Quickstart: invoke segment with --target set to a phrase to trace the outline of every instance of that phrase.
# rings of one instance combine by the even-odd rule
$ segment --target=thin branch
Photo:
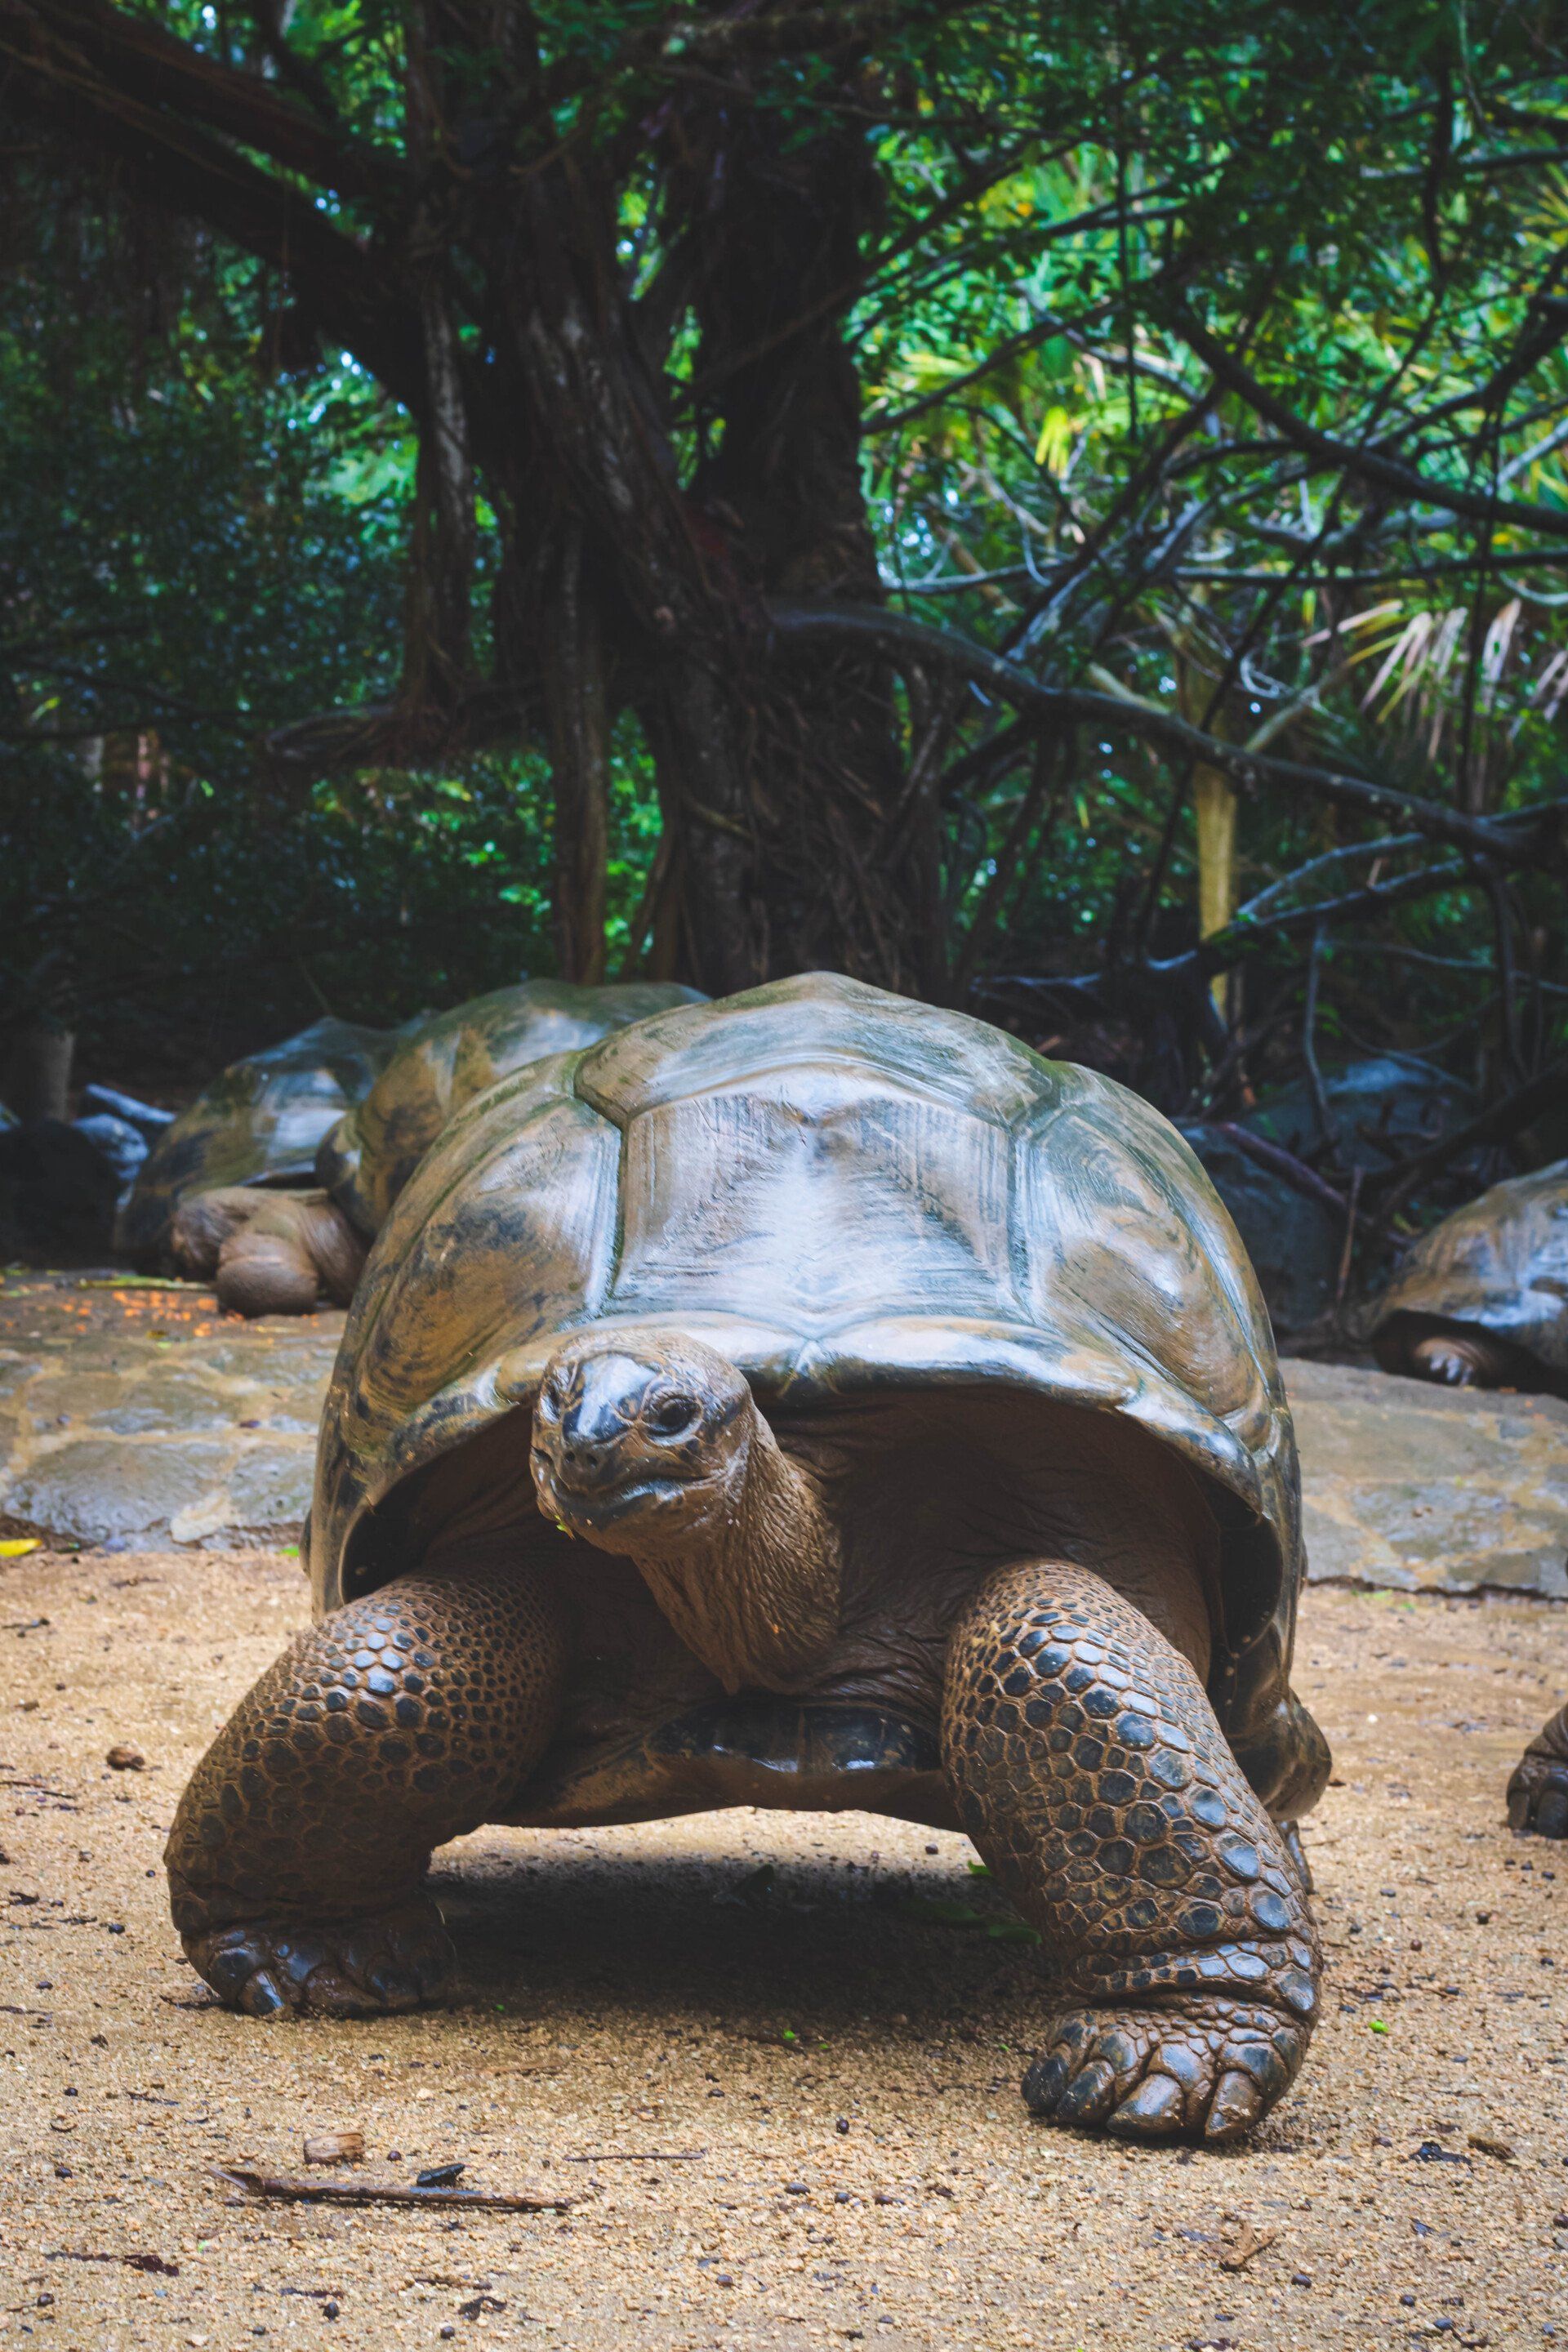
[[[1316,1114],[1323,1139],[1337,1155],[1339,1131],[1331,1108],[1316,1049],[1316,1029],[1325,925],[1321,916],[1312,928],[1309,957],[1305,1003],[1302,1024],[1302,1054]]]
[[[1568,509],[1493,499],[1455,485],[1438,481],[1374,448],[1349,445],[1309,423],[1269,390],[1182,305],[1171,310],[1172,327],[1216,377],[1291,444],[1332,469],[1355,476],[1408,502],[1435,506],[1497,528],[1513,527],[1568,540]]]
[[[313,315],[416,415],[426,405],[425,371],[417,316],[406,289],[386,259],[337,227],[303,188],[258,168],[237,150],[156,104],[145,102],[44,41],[37,55],[16,36],[19,20],[37,27],[39,13],[20,0],[0,0],[0,60],[12,58],[33,111],[57,129],[117,158],[129,181],[147,201],[176,214],[196,218],[283,272]]]
[[[368,147],[338,126],[331,128],[261,78],[236,69],[107,0],[0,0],[0,56],[10,56],[25,71],[94,105],[130,100],[145,110],[176,110],[204,128],[233,138],[342,195],[397,203],[409,184],[405,169],[396,154]]]
[[[1504,1139],[1540,1115],[1560,1105],[1568,1083],[1568,1059],[1563,1057],[1482,1114],[1423,1151],[1388,1170],[1374,1171],[1367,1180],[1367,1190],[1378,1194],[1384,1213],[1390,1216],[1418,1185],[1473,1148]]]
[[[865,637],[886,646],[891,657],[948,664],[1044,722],[1083,723],[1143,737],[1172,753],[1202,761],[1242,784],[1268,786],[1311,795],[1385,821],[1392,819],[1481,856],[1500,856],[1508,863],[1536,863],[1568,804],[1568,798],[1547,802],[1502,818],[1479,819],[1394,789],[1332,770],[1246,751],[1142,702],[1084,689],[1044,687],[1016,663],[958,634],[884,609],[825,604],[773,604],[769,617],[777,633],[796,636]]]

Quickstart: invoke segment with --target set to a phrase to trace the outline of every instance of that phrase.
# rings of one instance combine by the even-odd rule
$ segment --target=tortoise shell
[[[154,1142],[116,1223],[115,1247],[136,1259],[155,1257],[164,1249],[178,1202],[189,1193],[227,1187],[301,1185],[311,1181],[317,1149],[351,1104],[358,1100],[406,1035],[407,1029],[383,1030],[325,1017],[276,1046],[233,1063]]]
[[[507,1415],[529,1415],[545,1364],[563,1336],[592,1325],[697,1337],[732,1359],[773,1415],[880,1391],[988,1383],[1138,1424],[1200,1473],[1221,1530],[1224,1569],[1210,1696],[1237,1748],[1283,1699],[1301,1565],[1296,1448],[1266,1313],[1236,1231],[1188,1145],[1147,1103],[1091,1070],[1049,1063],[990,1025],[832,975],[810,975],[665,1013],[500,1081],[458,1112],[404,1191],[369,1257],[345,1329],[323,1416],[309,1550],[318,1612],[404,1570],[409,1498],[426,1469]]]
[[[1568,1375],[1568,1159],[1526,1175],[1500,1182],[1438,1223],[1410,1249],[1378,1307],[1373,1338],[1381,1353],[1394,1342],[1400,1318],[1415,1318],[1480,1329],[1522,1351],[1555,1378]]]
[[[322,1139],[314,1162],[316,1177],[355,1228],[368,1240],[378,1233],[409,1177],[457,1108],[503,1076],[538,1060],[594,1044],[617,1027],[679,1004],[703,1003],[699,992],[675,983],[638,982],[595,986],[553,981],[528,981],[489,993],[427,1021],[394,1053],[373,1084]]]

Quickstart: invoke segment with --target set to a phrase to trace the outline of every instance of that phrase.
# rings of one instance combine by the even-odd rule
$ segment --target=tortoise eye
[[[644,1413],[645,1424],[652,1433],[663,1437],[672,1436],[683,1431],[697,1416],[700,1409],[695,1399],[682,1392],[664,1394],[652,1402]]]

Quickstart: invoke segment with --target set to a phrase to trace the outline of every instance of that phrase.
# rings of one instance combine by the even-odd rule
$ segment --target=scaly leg
[[[1097,1575],[1069,1563],[1026,1562],[995,1572],[969,1603],[950,1641],[943,1713],[944,1759],[965,1827],[1008,1897],[1042,1935],[1048,1974],[1060,1997],[1046,2055],[1026,2076],[1023,2095],[1036,2115],[1139,2137],[1239,2138],[1282,2094],[1300,2069],[1317,2010],[1318,1937],[1304,1891],[1279,1834],[1242,1776],[1191,1665],[1136,1608]]]
[[[350,2014],[413,2008],[444,1990],[454,1960],[437,1907],[420,1885],[433,1847],[501,1816],[545,1748],[558,1716],[567,1649],[560,1605],[546,1585],[520,1562],[490,1560],[472,1568],[408,1575],[340,1609],[299,1639],[249,1691],[196,1769],[180,1802],[166,1850],[173,1913],[189,1958],[227,2005],[261,2016],[293,2009]]]
[[[1568,1838],[1568,1707],[1566,1704],[1531,1742],[1509,1782],[1507,1793],[1510,1824],[1516,1832],[1531,1832],[1552,1839]]]

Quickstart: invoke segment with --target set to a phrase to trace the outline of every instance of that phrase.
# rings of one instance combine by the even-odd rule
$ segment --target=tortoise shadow
[[[585,1848],[533,1861],[524,1848],[439,1863],[429,1883],[453,1936],[465,1990],[482,2005],[524,2015],[531,2010],[619,2011],[628,2019],[658,2011],[668,2023],[739,2017],[771,2037],[806,2016],[819,2028],[898,2017],[929,2025],[1040,2011],[1045,1996],[1035,1955],[1001,1901],[960,1862],[935,1862],[930,1870],[847,1868],[842,1861],[767,1860],[670,1852],[644,1858]]]

